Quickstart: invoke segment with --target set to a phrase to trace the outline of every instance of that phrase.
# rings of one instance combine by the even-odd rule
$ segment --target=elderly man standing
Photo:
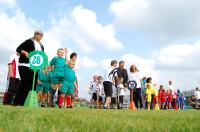
[[[13,105],[18,105],[23,106],[27,96],[32,87],[33,79],[33,74],[34,74],[33,70],[30,69],[29,59],[28,57],[29,53],[35,50],[44,51],[44,48],[41,42],[40,42],[43,36],[43,32],[39,30],[36,30],[33,37],[24,41],[24,42],[17,47],[16,51],[20,56],[18,66],[20,76],[21,80],[21,83],[18,91],[14,100]],[[37,81],[37,74],[35,80]]]

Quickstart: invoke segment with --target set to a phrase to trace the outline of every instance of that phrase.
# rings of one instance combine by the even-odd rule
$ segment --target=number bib
[[[29,56],[30,68],[34,70],[39,70],[43,68],[44,66],[48,65],[48,58],[45,53],[41,51],[36,50],[32,52],[29,54]]]
[[[34,66],[40,66],[43,62],[43,57],[41,55],[37,54],[33,55],[30,59],[30,63]]]
[[[134,81],[129,81],[128,84],[128,89],[131,90],[137,87],[137,85],[136,81],[132,80]]]

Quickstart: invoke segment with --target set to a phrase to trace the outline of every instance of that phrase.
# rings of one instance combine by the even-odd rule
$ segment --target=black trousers
[[[137,110],[139,107],[138,102],[138,100],[140,104],[140,108],[143,108],[142,95],[141,88],[136,88],[135,91],[136,94],[135,103]]]
[[[19,87],[20,82],[19,78],[16,78],[12,77],[8,79],[8,89],[5,95],[7,96],[4,96],[3,104],[10,104],[10,106],[13,102],[14,97],[15,97]]]
[[[28,94],[31,89],[32,91],[32,86],[34,73],[32,69],[29,69],[29,67],[21,66],[19,66],[18,69],[19,69],[19,73],[21,78],[21,82],[15,98],[13,102],[13,105],[18,105],[23,106]],[[34,90],[36,90],[37,79],[38,74],[36,73],[35,83]]]
[[[123,101],[124,95],[120,95],[119,98],[119,103],[123,104]]]

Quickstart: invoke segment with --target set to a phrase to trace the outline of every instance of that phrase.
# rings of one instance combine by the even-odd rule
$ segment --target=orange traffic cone
[[[134,101],[131,101],[129,107],[130,110],[135,110],[135,105]]]

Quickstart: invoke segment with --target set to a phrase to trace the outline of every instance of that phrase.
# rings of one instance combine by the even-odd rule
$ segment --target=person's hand
[[[66,55],[68,52],[67,48],[64,48],[64,51]]]
[[[22,54],[26,56],[28,58],[29,53],[26,51],[22,50],[21,53]]]
[[[13,72],[9,72],[8,75],[9,78],[14,77],[14,76]]]
[[[41,85],[42,83],[42,82],[38,80],[38,84]]]
[[[127,87],[127,83],[124,83],[124,87]]]

